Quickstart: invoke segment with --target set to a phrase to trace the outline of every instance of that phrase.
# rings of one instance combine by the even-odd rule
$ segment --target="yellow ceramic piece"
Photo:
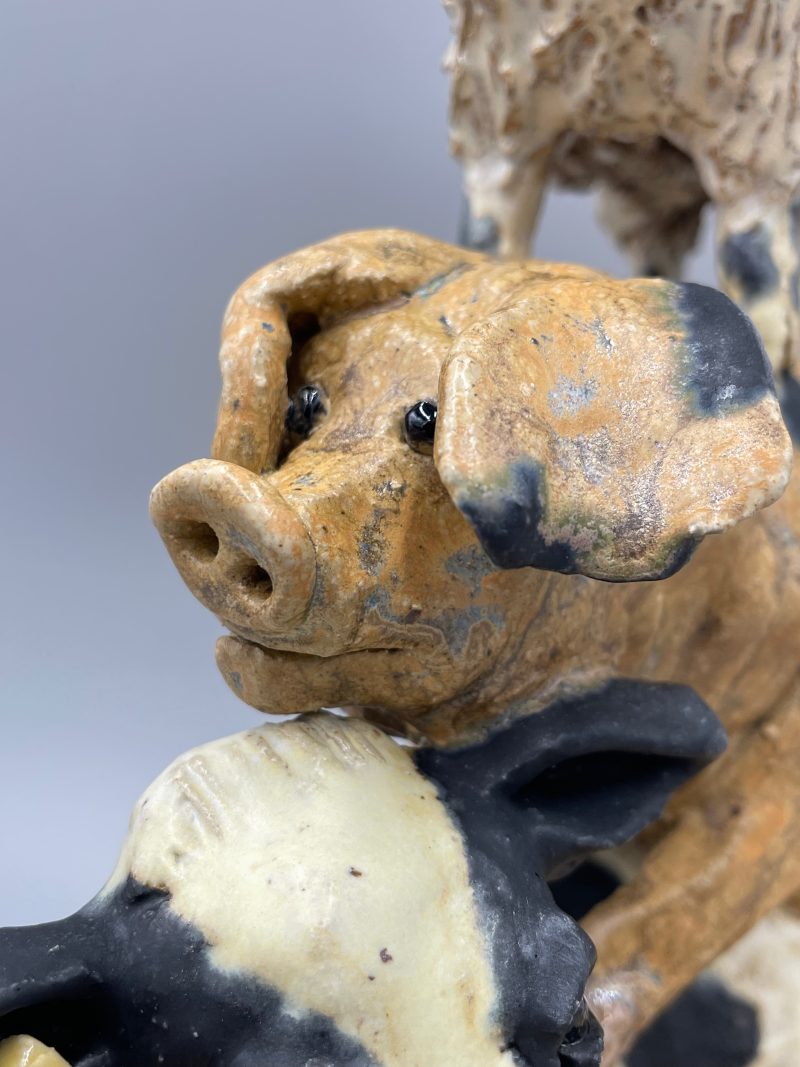
[[[21,1035],[6,1039],[0,1043],[0,1067],[69,1067],[68,1063],[53,1049],[43,1044],[34,1038],[26,1035]]]

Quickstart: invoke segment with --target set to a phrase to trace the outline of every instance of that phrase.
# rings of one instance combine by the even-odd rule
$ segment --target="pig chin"
[[[396,719],[407,735],[414,732],[409,726],[416,710],[421,718],[435,705],[455,695],[463,685],[462,674],[449,656],[425,654],[424,662],[419,650],[406,648],[382,648],[355,650],[331,656],[324,656],[273,649],[238,636],[226,636],[218,639],[216,651],[217,664],[230,688],[246,703],[266,713],[282,715],[313,711],[326,707],[340,707],[374,709],[372,717],[390,726],[394,720],[393,711],[403,714]]]

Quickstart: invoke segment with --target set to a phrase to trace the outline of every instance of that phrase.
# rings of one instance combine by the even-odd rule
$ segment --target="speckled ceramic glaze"
[[[788,431],[800,433],[800,387],[788,373],[779,380],[782,411],[760,339],[747,318],[724,295],[701,286],[654,280],[617,281],[581,268],[536,262],[500,261],[399,231],[349,234],[287,257],[256,274],[234,295],[222,331],[223,392],[213,455],[170,474],[153,492],[152,515],[186,583],[232,633],[219,643],[218,662],[232,689],[257,709],[285,713],[338,704],[415,740],[441,747],[475,743],[560,699],[618,677],[688,684],[718,712],[732,737],[731,751],[676,801],[669,816],[648,833],[640,874],[584,920],[600,950],[590,998],[606,1029],[608,1063],[715,957],[800,885],[797,759],[800,754],[797,635],[800,629],[800,494]]]
[[[470,217],[465,228],[466,241],[517,257],[526,256],[545,186],[551,178],[579,188],[595,183],[601,190],[601,220],[631,257],[635,272],[678,277],[684,257],[696,241],[702,208],[710,200],[716,211],[718,268],[724,289],[752,315],[776,369],[800,368],[798,189],[800,182],[800,111],[796,91],[800,29],[800,6],[797,1],[747,0],[629,3],[624,0],[445,0],[455,35],[446,61],[451,73],[451,147],[462,164]]]

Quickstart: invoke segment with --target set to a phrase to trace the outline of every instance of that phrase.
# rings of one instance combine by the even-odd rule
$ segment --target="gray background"
[[[293,0],[279,4],[268,0],[5,0],[0,8],[0,274],[3,375],[0,555],[2,574],[0,837],[0,924],[20,924],[55,918],[77,908],[99,888],[115,861],[132,803],[149,781],[181,750],[260,721],[223,685],[212,660],[219,625],[183,588],[147,519],[148,490],[169,469],[208,452],[217,398],[216,344],[222,309],[243,277],[278,255],[346,229],[393,225],[454,240],[459,209],[459,173],[447,154],[447,84],[439,63],[448,39],[448,22],[436,0]],[[547,202],[536,254],[625,272],[624,263],[595,225],[590,199],[557,194]],[[710,235],[688,271],[695,280],[711,281]]]

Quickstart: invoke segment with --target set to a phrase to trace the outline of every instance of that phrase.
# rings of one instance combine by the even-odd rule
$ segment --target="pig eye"
[[[289,403],[286,415],[285,424],[287,431],[303,438],[307,438],[319,417],[325,411],[321,390],[316,385],[305,385],[299,388]]]
[[[431,400],[422,400],[417,403],[406,412],[404,419],[404,432],[407,443],[415,450],[422,453],[432,453],[437,417],[437,405]]]

